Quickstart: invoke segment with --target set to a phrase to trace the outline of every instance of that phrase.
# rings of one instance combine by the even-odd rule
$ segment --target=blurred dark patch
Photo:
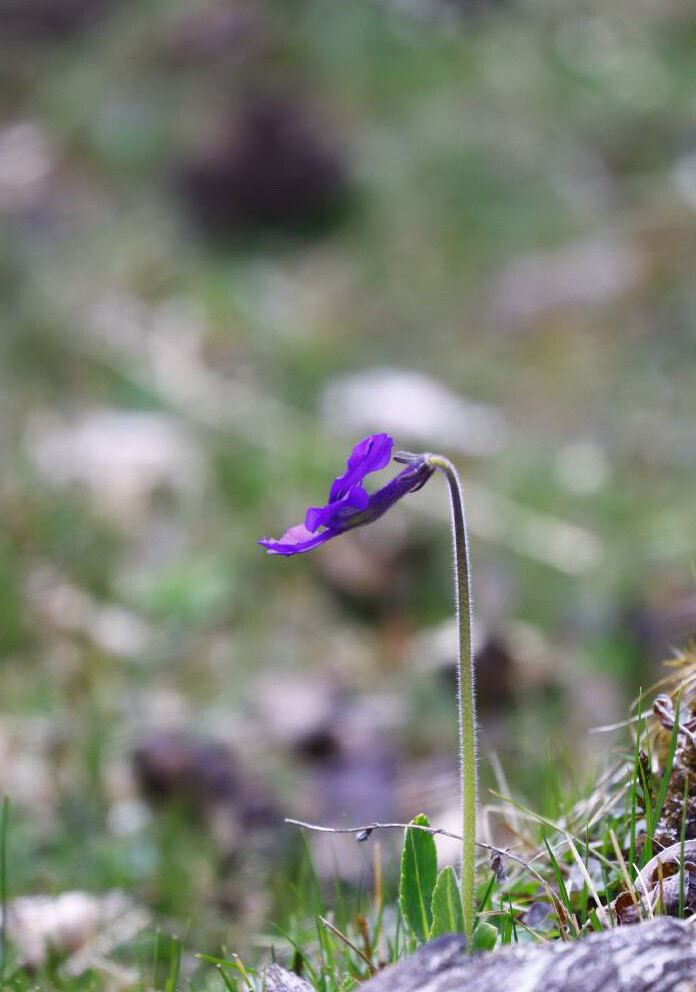
[[[210,804],[230,800],[238,795],[240,788],[240,779],[237,764],[229,748],[221,743],[198,739],[182,732],[164,732],[151,734],[143,740],[134,752],[134,770],[140,786],[147,799],[156,803],[162,803],[183,799],[190,801],[193,808],[199,810]]]
[[[661,602],[646,595],[631,602],[623,610],[619,621],[621,630],[626,634],[635,657],[634,666],[650,681],[663,674],[661,664],[666,658],[674,655],[676,647],[680,646],[696,633],[696,596],[688,594],[674,596]]]
[[[513,705],[516,697],[516,684],[519,676],[518,667],[507,645],[495,636],[491,636],[485,642],[475,656],[476,689],[478,706],[482,709],[499,709]]]
[[[525,687],[519,683],[523,676],[522,667],[512,654],[507,644],[501,639],[492,634],[484,642],[475,655],[475,666],[477,701],[480,710],[500,710],[514,705],[520,691],[524,692]],[[438,667],[451,692],[455,692],[457,679],[457,662],[455,657],[439,660]]]
[[[277,746],[294,755],[307,770],[306,782],[310,783],[313,796],[304,798],[313,815],[323,822],[334,822],[344,816],[373,818],[395,814],[394,792],[399,756],[398,749],[393,740],[393,730],[403,722],[404,716],[401,699],[384,695],[377,701],[364,694],[355,694],[325,675],[308,681],[275,681],[276,692],[269,692],[268,682],[260,691],[258,701],[259,717],[275,738]],[[306,809],[297,815],[309,815]]]
[[[588,135],[590,144],[599,153],[610,172],[618,176],[652,172],[663,169],[666,164],[691,147],[693,134],[691,130],[676,114],[613,115],[609,121],[605,118],[597,122]]]
[[[512,5],[511,0],[440,0],[439,5],[446,10],[462,15],[483,14],[487,12],[507,7]]]
[[[194,5],[178,13],[172,23],[166,27],[161,43],[164,57],[175,64],[197,64],[218,58],[228,59],[240,55],[248,56],[261,34],[261,21],[259,8],[250,0],[237,3],[214,0],[212,2]]]
[[[364,698],[341,698],[340,693],[334,695],[332,709],[321,716],[318,712],[309,715],[314,717],[313,725],[305,730],[299,723],[289,744],[292,751],[309,768],[314,796],[310,803],[321,822],[335,822],[346,816],[364,820],[395,815],[394,792],[399,755],[391,740],[390,725],[396,714],[372,708]]]
[[[0,0],[0,31],[14,38],[41,41],[60,40],[68,37],[92,23],[112,5],[112,0]]]
[[[334,730],[329,727],[323,727],[312,730],[304,735],[300,736],[295,745],[295,749],[299,757],[310,762],[317,762],[330,761],[339,757],[340,751],[340,743]]]
[[[168,816],[188,816],[193,827],[212,842],[215,882],[208,892],[217,909],[231,916],[261,924],[261,917],[267,912],[266,892],[271,869],[287,854],[288,836],[282,829],[282,813],[274,801],[267,785],[253,766],[247,764],[225,743],[201,737],[186,731],[154,731],[141,741],[133,756],[134,770],[142,795],[161,810],[162,822],[166,824]]]
[[[237,236],[265,232],[309,234],[323,230],[338,220],[348,204],[349,183],[345,166],[338,151],[298,99],[278,96],[258,96],[248,100],[235,120],[221,129],[216,142],[180,167],[179,186],[197,225],[210,238],[217,241],[232,240]]]
[[[223,809],[228,810],[241,827],[265,826],[278,820],[278,812],[266,789],[256,776],[252,776],[242,771],[239,760],[226,744],[197,737],[185,732],[163,732],[152,732],[134,750],[133,765],[136,779],[144,797],[155,805],[176,804],[186,809],[196,818],[206,819]]]
[[[428,542],[406,532],[383,529],[377,538],[366,529],[346,535],[328,549],[316,555],[315,561],[323,582],[345,609],[365,621],[374,622],[406,615],[413,608],[415,596],[421,598],[424,577],[431,569],[432,561],[436,556]]]

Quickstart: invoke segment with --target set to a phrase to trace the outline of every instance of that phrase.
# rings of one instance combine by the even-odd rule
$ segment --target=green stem
[[[0,911],[2,918],[0,925],[0,985],[4,981],[7,959],[7,921],[8,911],[7,888],[7,835],[9,819],[9,797],[3,796],[0,814]]]
[[[474,907],[477,801],[477,726],[471,629],[472,606],[471,599],[469,544],[464,505],[459,477],[452,463],[442,456],[429,454],[427,458],[430,465],[441,470],[447,478],[451,501],[456,591],[457,618],[459,635],[458,692],[459,746],[462,820],[462,846],[461,891],[465,932],[468,948],[471,949],[474,926]]]

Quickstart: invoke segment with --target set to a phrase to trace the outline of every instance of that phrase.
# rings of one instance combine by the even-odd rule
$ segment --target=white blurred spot
[[[86,344],[98,354],[100,361],[109,360],[132,380],[163,398],[169,406],[190,422],[233,432],[268,450],[275,451],[283,447],[288,434],[302,434],[307,428],[304,418],[264,390],[248,367],[224,371],[211,367],[204,353],[206,324],[205,313],[199,302],[189,297],[173,297],[151,307],[138,297],[127,293],[110,291],[102,294],[86,307],[87,319],[83,332]]]
[[[490,455],[500,450],[506,439],[506,426],[502,414],[492,406],[473,402],[458,395],[435,380],[416,372],[377,368],[333,378],[327,385],[321,399],[321,414],[330,428],[346,433],[367,433],[375,431],[389,431],[398,436],[400,443],[413,442],[424,448],[442,448],[468,455]]]
[[[40,895],[19,897],[8,904],[7,933],[24,963],[36,969],[42,965],[52,949],[63,955],[72,955],[65,966],[70,974],[79,974],[91,965],[95,957],[105,953],[118,943],[130,938],[147,924],[149,916],[124,893],[115,890],[99,897],[80,891],[69,891],[56,896]]]
[[[414,668],[426,671],[449,665],[457,659],[460,645],[458,624],[455,618],[451,618],[436,625],[423,630],[413,638],[409,651],[411,662]],[[475,653],[480,650],[484,640],[485,633],[475,618],[472,618],[472,647]]]
[[[596,306],[608,303],[626,293],[638,285],[646,269],[646,261],[642,252],[634,245],[624,241],[591,240],[572,244],[550,252],[526,255],[511,262],[500,277],[495,293],[495,310],[499,319],[515,322],[530,321],[550,311],[575,306]]]
[[[117,656],[135,658],[142,656],[153,637],[153,632],[144,619],[133,611],[113,603],[99,604],[85,591],[75,586],[56,570],[49,566],[39,566],[31,572],[27,585],[27,599],[37,618],[41,623],[61,631],[85,634],[103,651]]]
[[[22,206],[34,196],[37,190],[48,177],[53,167],[51,148],[43,131],[33,122],[22,122],[13,124],[0,130],[0,206]]]
[[[129,525],[134,515],[143,510],[152,494],[162,485],[183,493],[199,492],[205,479],[205,463],[196,446],[174,419],[159,413],[98,409],[84,414],[78,420],[68,423],[49,413],[38,414],[30,423],[27,435],[27,445],[30,457],[47,481],[58,488],[79,484],[87,488],[98,510]]]
[[[55,809],[59,784],[51,758],[60,744],[60,734],[48,721],[39,719],[28,719],[25,714],[21,719],[4,716],[0,719],[0,793],[12,796],[13,803],[28,810],[39,819],[49,818]]]
[[[570,493],[581,496],[595,494],[607,484],[610,470],[608,461],[604,452],[599,445],[590,441],[578,441],[564,447],[557,456],[556,469],[559,481]]]
[[[151,816],[149,808],[143,801],[136,799],[123,799],[113,804],[110,808],[108,814],[108,826],[110,831],[117,836],[127,836],[139,833],[151,823]]]
[[[114,604],[105,604],[94,609],[89,632],[97,644],[106,652],[126,657],[133,657],[142,653],[150,636],[150,630],[143,620],[130,610]]]
[[[263,725],[268,728],[274,739],[288,746],[297,742],[300,738],[317,732],[332,724],[336,714],[336,687],[330,678],[300,681],[296,678],[285,678],[274,675],[272,679],[262,679],[258,685],[256,695],[256,708]]]

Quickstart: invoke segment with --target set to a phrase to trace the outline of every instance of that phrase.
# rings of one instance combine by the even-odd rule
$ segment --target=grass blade
[[[674,720],[674,725],[672,730],[669,749],[662,778],[658,792],[652,818],[653,824],[657,824],[662,812],[671,776],[677,744],[679,729],[681,694],[679,693],[676,700]]]
[[[170,967],[169,974],[164,985],[164,992],[177,992],[178,983],[181,965],[182,953],[182,943],[175,938],[172,942],[170,956]]]
[[[575,936],[579,936],[579,930],[572,906],[561,870],[557,860],[547,839],[544,837],[544,843],[553,868],[560,895],[560,900],[565,910],[566,916],[571,928],[574,932]]]
[[[684,848],[686,836],[687,814],[689,795],[689,774],[685,776],[683,800],[682,817],[680,832],[680,869],[679,892],[679,911],[678,915],[680,919],[684,919],[685,893],[685,885]]]

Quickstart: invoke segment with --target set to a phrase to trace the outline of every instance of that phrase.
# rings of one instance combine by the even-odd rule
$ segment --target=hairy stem
[[[459,639],[458,676],[458,704],[462,831],[461,890],[465,931],[468,947],[471,948],[474,925],[474,906],[477,800],[477,729],[471,627],[472,608],[471,594],[469,544],[463,498],[458,475],[452,463],[441,455],[427,455],[429,464],[443,472],[448,482],[451,502],[456,590],[456,602]]]

